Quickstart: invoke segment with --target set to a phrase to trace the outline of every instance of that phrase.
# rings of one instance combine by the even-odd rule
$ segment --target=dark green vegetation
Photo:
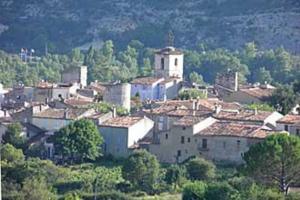
[[[175,36],[175,45],[180,46],[186,46],[193,49],[207,47],[225,47],[231,49],[235,49],[242,46],[246,42],[255,41],[264,48],[274,47],[282,45],[292,51],[299,51],[299,28],[298,24],[300,4],[298,0],[244,0],[242,4],[237,0],[205,0],[201,1],[193,0],[182,1],[178,0],[149,0],[125,0],[104,1],[94,0],[67,0],[63,1],[47,0],[34,1],[20,0],[1,0],[0,5],[0,46],[8,51],[16,51],[23,47],[35,48],[38,53],[44,52],[46,44],[49,52],[66,52],[71,49],[93,41],[100,43],[108,39],[113,39],[121,48],[125,48],[129,41],[137,38],[148,46],[159,47],[166,42],[166,36],[169,30],[172,30]]]
[[[75,121],[64,127],[54,134],[50,139],[53,143],[56,150],[56,154],[62,156],[63,163],[66,158],[71,162],[80,160],[81,162],[84,160],[94,160],[101,155],[100,148],[101,144],[103,143],[103,139],[99,132],[97,127],[92,121],[84,119],[80,119],[82,120]]]
[[[230,200],[245,200],[249,199],[258,200],[264,199],[277,200],[299,199],[299,194],[285,194],[288,187],[300,185],[299,173],[300,159],[300,138],[283,134],[271,136],[264,141],[251,147],[244,157],[245,165],[238,168],[226,166],[215,166],[212,162],[199,158],[193,158],[181,164],[167,165],[160,165],[155,156],[144,150],[136,151],[126,159],[120,159],[109,157],[101,157],[95,154],[93,141],[85,141],[92,146],[77,150],[84,140],[90,139],[95,132],[92,125],[87,120],[79,120],[61,129],[59,133],[72,134],[65,147],[57,147],[57,155],[61,154],[63,150],[67,152],[66,157],[73,159],[73,164],[68,164],[67,160],[55,165],[52,161],[24,155],[21,150],[8,143],[1,146],[2,198],[6,200],[19,199],[31,199],[35,200],[42,199],[61,199],[65,200],[74,199],[102,199],[106,200],[149,199],[153,196],[158,199],[180,199],[180,192],[184,200],[217,200],[221,199]],[[56,137],[58,143],[66,142],[65,137]],[[88,159],[75,159],[78,153]],[[278,180],[283,180],[284,185],[279,186]],[[285,175],[279,171],[284,168]],[[73,144],[72,148],[67,144]],[[269,178],[274,176],[274,180]]]
[[[297,102],[300,92],[300,67],[299,65],[300,57],[290,53],[283,48],[279,48],[266,50],[261,50],[253,43],[246,43],[244,48],[238,51],[230,51],[226,49],[219,48],[219,49],[210,48],[194,50],[183,50],[185,54],[184,67],[184,75],[186,80],[203,85],[214,83],[217,73],[221,73],[229,70],[233,70],[239,72],[239,83],[253,83],[257,82],[264,83],[270,83],[278,87],[278,89],[268,103],[275,109],[279,110],[283,113],[287,113]],[[28,63],[22,62],[18,56],[10,54],[0,51],[0,82],[7,86],[11,86],[19,82],[29,86],[35,84],[41,80],[45,80],[51,82],[59,82],[61,79],[61,72],[65,69],[77,67],[83,64],[88,66],[88,81],[98,80],[103,82],[119,80],[125,82],[129,81],[138,76],[145,76],[153,74],[153,58],[155,49],[147,48],[140,42],[136,40],[131,41],[124,50],[119,50],[114,46],[113,41],[105,41],[101,49],[90,47],[86,53],[77,49],[73,49],[69,54],[63,55],[49,54],[33,61]],[[206,96],[192,90],[181,93],[180,98],[185,99],[194,98],[198,96],[202,98]],[[100,105],[101,109],[109,108],[109,105]],[[126,112],[118,109],[119,114],[126,115]],[[258,109],[269,109],[264,106]]]

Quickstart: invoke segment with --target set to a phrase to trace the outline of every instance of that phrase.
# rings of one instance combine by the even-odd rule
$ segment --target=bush
[[[194,158],[186,163],[186,167],[188,175],[191,180],[204,180],[211,179],[215,177],[215,166],[213,163],[202,158]]]
[[[207,188],[205,195],[205,199],[214,200],[221,200],[219,199],[226,200],[231,200],[240,199],[240,195],[238,191],[232,188],[228,183],[224,182],[220,182],[216,183],[210,183]]]
[[[105,192],[96,194],[96,198],[98,199],[105,200],[131,200],[132,198],[132,197],[124,193],[117,191],[112,191],[110,192]],[[84,200],[93,200],[95,199],[95,195],[93,194],[82,194],[81,197]]]
[[[205,195],[206,189],[207,188],[206,184],[200,181],[195,181],[197,182],[192,182],[185,185],[183,190],[182,197],[183,200],[203,200],[205,199]]]
[[[290,193],[286,196],[286,200],[299,200],[300,198],[300,192],[296,192],[298,193]]]

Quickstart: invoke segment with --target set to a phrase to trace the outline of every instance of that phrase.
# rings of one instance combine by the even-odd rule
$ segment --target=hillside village
[[[43,81],[32,87],[26,86],[21,83],[11,88],[0,87],[0,101],[1,105],[0,118],[0,133],[2,138],[10,124],[18,122],[22,125],[22,137],[26,138],[27,145],[41,145],[46,149],[39,152],[40,156],[57,162],[61,157],[56,154],[54,146],[50,138],[58,131],[72,122],[81,119],[89,119],[96,125],[104,140],[101,151],[106,155],[111,155],[117,158],[126,158],[137,149],[144,149],[155,155],[161,163],[182,163],[192,157],[201,156],[216,163],[239,164],[243,163],[242,155],[253,145],[264,140],[269,135],[283,132],[300,137],[300,111],[297,105],[288,114],[283,115],[276,111],[263,111],[256,109],[250,109],[245,105],[253,103],[264,103],[277,87],[264,83],[253,85],[241,85],[239,81],[238,72],[230,71],[220,74],[216,77],[215,84],[210,86],[200,86],[185,80],[183,76],[184,62],[184,53],[178,49],[169,46],[155,52],[154,67],[154,76],[134,78],[129,84],[119,81],[105,83],[97,81],[87,83],[87,66],[81,66],[72,70],[65,70],[62,75],[62,80],[58,83]],[[181,91],[190,89],[197,90],[204,94],[205,98],[180,99],[178,96]],[[105,112],[95,105],[103,102],[111,106]],[[123,112],[117,112],[122,108]]]

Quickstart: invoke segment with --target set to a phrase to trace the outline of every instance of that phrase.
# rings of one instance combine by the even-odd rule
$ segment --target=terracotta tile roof
[[[264,122],[264,120],[272,114],[272,112],[262,111],[258,111],[256,115],[253,110],[243,110],[238,112],[230,111],[221,111],[217,114],[212,115],[217,119],[222,120],[228,120],[245,121],[249,121]]]
[[[193,125],[198,123],[206,118],[206,117],[189,116],[188,116],[185,116],[183,117],[177,121],[176,121],[172,124],[179,126],[193,126]]]
[[[160,83],[160,84],[164,84],[175,81],[180,81],[181,79],[177,77],[172,77],[165,79],[161,82]]]
[[[275,89],[273,88],[266,88],[256,87],[252,88],[243,88],[239,90],[249,95],[257,98],[263,100],[271,96]]]
[[[36,88],[43,89],[49,89],[57,86],[56,85],[56,84],[43,81],[41,82],[39,82],[36,86]]]
[[[163,81],[164,80],[163,78],[149,77],[141,77],[139,78],[133,79],[131,82],[131,84],[137,84],[150,85],[159,81]]]
[[[117,127],[126,128],[127,128],[135,124],[144,118],[142,117],[136,117],[126,116],[124,117],[117,117],[109,119],[104,122],[99,126]]]
[[[97,92],[102,94],[105,93],[106,89],[106,87],[97,82],[92,82],[87,88],[94,90]]]
[[[82,115],[88,110],[84,108],[75,108],[59,109],[49,108],[41,112],[37,113],[34,114],[33,117],[42,118],[63,119],[76,119]]]
[[[279,123],[295,124],[300,124],[300,115],[296,115],[288,114],[284,116],[284,117],[277,121]]]
[[[256,138],[264,138],[273,132],[271,131],[262,129],[262,127],[261,126],[251,125],[239,123],[226,122],[222,122],[218,121],[220,122],[216,122],[207,128],[197,133],[197,135],[206,136],[233,136],[237,137]]]
[[[79,98],[69,98],[71,99],[67,99],[63,102],[66,104],[73,106],[77,106],[77,107],[90,105],[94,103],[93,102],[91,99]]]

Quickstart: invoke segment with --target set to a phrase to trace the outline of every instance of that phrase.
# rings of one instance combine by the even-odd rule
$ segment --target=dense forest
[[[101,48],[94,48],[91,46],[88,51],[81,51],[78,49],[74,49],[68,54],[50,54],[40,57],[35,57],[27,62],[22,62],[18,55],[9,54],[0,50],[0,82],[6,87],[10,87],[16,83],[21,82],[28,86],[36,84],[39,80],[45,80],[51,82],[59,82],[61,73],[64,69],[69,68],[76,67],[83,64],[88,66],[88,75],[89,81],[97,80],[106,82],[116,80],[128,81],[138,76],[147,76],[153,74],[153,58],[155,49],[146,47],[139,41],[135,40],[130,42],[125,49],[120,49],[115,47],[113,41],[107,40]],[[283,84],[290,84],[300,79],[300,56],[291,54],[282,47],[274,49],[265,50],[261,50],[254,42],[245,44],[243,49],[236,51],[220,48],[211,48],[204,44],[199,45],[196,50],[183,49],[185,54],[184,61],[184,75],[186,79],[193,79],[202,82],[213,83],[217,73],[229,70],[238,71],[240,76],[240,83],[254,83],[258,82],[263,83],[267,82],[274,85]]]

